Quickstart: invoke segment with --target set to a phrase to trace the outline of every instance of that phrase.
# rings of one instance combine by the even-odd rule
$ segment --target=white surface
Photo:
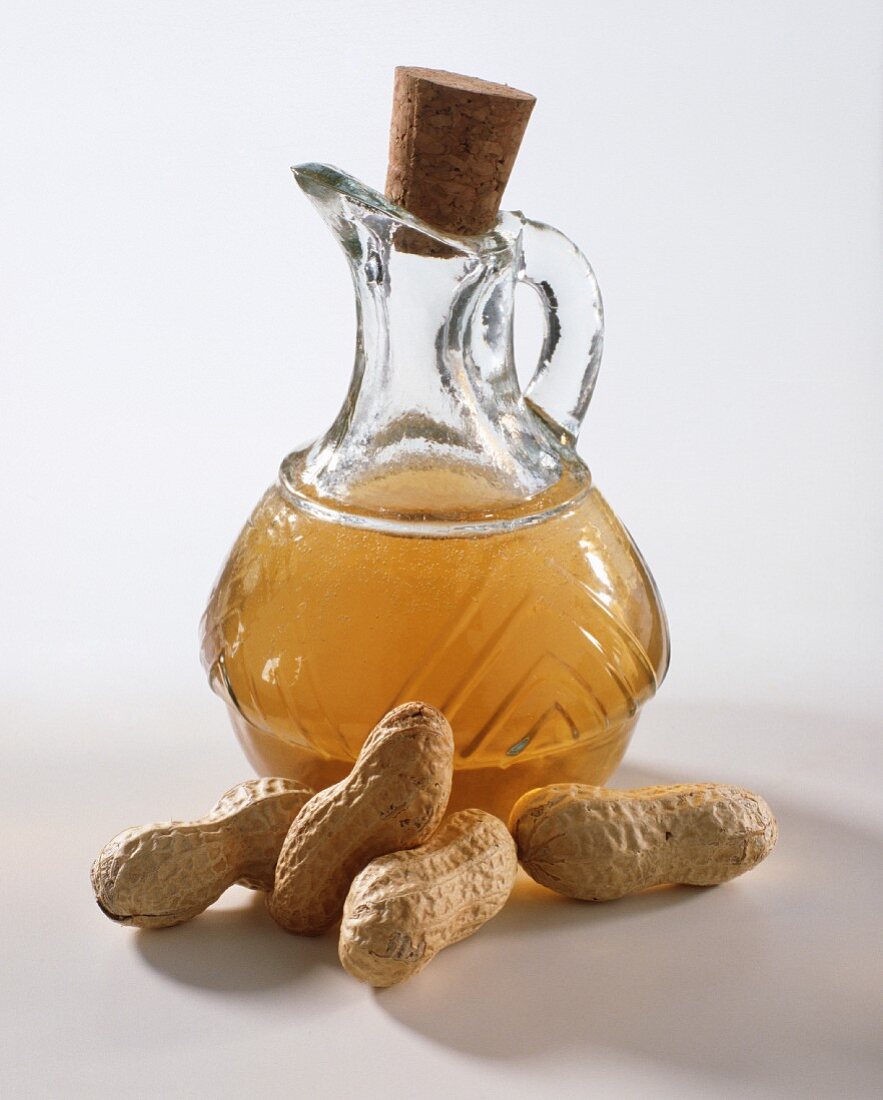
[[[3,755],[2,1035],[2,1096],[265,1096],[530,1095],[864,1096],[878,1073],[881,665],[880,464],[882,11],[875,2],[613,3],[434,3],[41,3],[7,0],[0,12],[0,145],[5,159],[0,196],[0,439]],[[580,449],[652,565],[671,617],[674,663],[662,695],[642,719],[623,781],[696,776],[756,785],[781,813],[778,853],[754,874],[717,891],[669,891],[600,908],[557,903],[527,887],[482,935],[439,958],[414,984],[377,997],[338,971],[332,938],[307,943],[278,933],[241,891],[191,926],[150,937],[111,927],[92,906],[86,872],[95,849],[126,823],[201,812],[246,770],[195,659],[195,624],[224,552],[284,453],[328,424],[345,391],[352,354],[352,299],[343,260],[286,171],[291,162],[324,158],[382,186],[393,65],[439,66],[511,82],[540,96],[505,202],[556,224],[583,246],[598,272],[608,312],[607,354]],[[537,326],[527,298],[518,325],[520,359],[528,364]]]
[[[285,934],[272,923],[260,900],[240,889],[189,925],[152,933],[115,927],[97,911],[87,878],[90,859],[116,829],[145,819],[203,813],[215,796],[245,774],[238,752],[209,699],[51,714],[39,709],[14,715],[19,728],[42,747],[60,738],[79,750],[43,763],[43,750],[12,752],[0,815],[8,896],[0,911],[0,941],[10,954],[4,965],[2,1095],[10,1097],[362,1097],[380,1100],[398,1096],[857,1097],[880,1095],[880,1003],[879,888],[883,867],[879,796],[883,775],[871,762],[877,730],[802,712],[656,705],[647,712],[630,763],[620,771],[623,785],[719,776],[763,789],[778,813],[782,838],[773,856],[752,874],[717,889],[675,888],[603,905],[568,902],[524,880],[503,912],[474,938],[443,953],[413,982],[376,994],[340,970],[333,933],[313,941]],[[849,752],[827,757],[832,736],[850,745]]]

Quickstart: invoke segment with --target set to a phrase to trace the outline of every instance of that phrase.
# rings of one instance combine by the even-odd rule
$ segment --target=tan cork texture
[[[390,200],[444,233],[474,236],[492,229],[536,97],[508,86],[438,70],[409,67],[396,68],[386,193]]]

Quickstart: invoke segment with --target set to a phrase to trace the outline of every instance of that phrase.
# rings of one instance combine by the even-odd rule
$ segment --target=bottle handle
[[[521,224],[521,258],[517,278],[537,291],[542,301],[545,317],[545,335],[538,365],[524,393],[526,402],[560,434],[564,444],[574,445],[592,396],[603,351],[604,319],[601,293],[591,265],[576,245],[554,227],[526,218],[521,212],[512,212]]]

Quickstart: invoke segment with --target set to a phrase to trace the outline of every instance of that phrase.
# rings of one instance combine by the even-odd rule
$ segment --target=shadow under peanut
[[[377,1005],[401,1025],[439,1044],[482,1059],[538,1062],[547,1056],[591,1065],[592,1054],[622,1053],[715,1078],[789,1095],[872,1095],[883,1071],[879,1041],[879,954],[876,929],[883,851],[879,837],[776,803],[781,838],[774,854],[751,874],[715,888],[668,887],[601,904],[566,900],[521,877],[505,910],[473,938],[446,951],[413,981],[377,994]],[[624,767],[616,778],[621,787],[670,782],[672,778]]]
[[[236,890],[233,895],[241,895],[243,903],[212,908],[187,923],[160,930],[140,930],[135,933],[135,948],[149,966],[179,983],[218,992],[254,994],[302,982],[312,970],[324,967],[339,969],[336,931],[317,937],[301,937],[286,933],[275,924],[267,912],[264,894]]]

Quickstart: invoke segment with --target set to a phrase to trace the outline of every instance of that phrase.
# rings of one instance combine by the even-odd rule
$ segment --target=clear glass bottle
[[[456,736],[453,806],[475,805],[504,814],[521,792],[552,781],[603,782],[621,760],[643,703],[653,695],[668,668],[669,646],[665,616],[652,578],[630,537],[599,493],[573,446],[593,389],[604,339],[601,300],[591,268],[578,249],[559,232],[516,213],[502,213],[491,233],[470,238],[442,234],[335,168],[309,163],[293,171],[343,247],[355,284],[358,327],[355,363],[348,396],[333,426],[313,444],[288,456],[235,543],[208,602],[202,625],[202,655],[213,689],[226,701],[236,733],[255,769],[324,786],[347,774],[367,733],[387,709],[412,698],[427,701],[446,712]],[[511,353],[513,302],[519,280],[538,290],[546,312],[546,336],[537,372],[522,394]]]

